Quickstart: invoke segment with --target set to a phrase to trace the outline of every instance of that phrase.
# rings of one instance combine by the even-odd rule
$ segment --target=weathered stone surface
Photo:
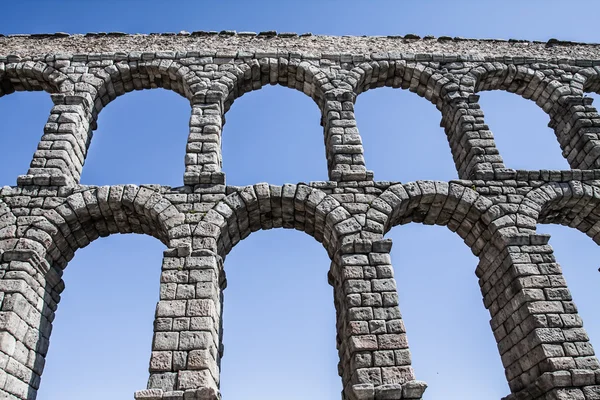
[[[394,226],[414,222],[442,225],[459,235],[480,260],[476,272],[511,391],[506,400],[600,399],[600,366],[546,236],[536,233],[536,224],[555,223],[575,227],[600,243],[600,117],[585,92],[600,92],[600,45],[571,43],[420,38],[416,36],[367,38],[296,35],[271,32],[256,34],[228,32],[169,35],[65,34],[0,37],[0,97],[22,89],[51,92],[54,105],[27,174],[17,177],[17,186],[0,188],[0,398],[34,400],[42,373],[54,315],[63,287],[62,272],[77,250],[99,237],[117,233],[140,233],[154,236],[165,244],[147,389],[134,393],[137,400],[219,400],[219,367],[224,348],[221,342],[222,292],[228,285],[222,259],[242,240],[259,229],[284,228],[301,230],[323,244],[332,261],[327,280],[333,286],[337,316],[337,339],[344,400],[421,399],[427,384],[415,380],[406,328],[401,316],[390,253],[392,242],[382,237]],[[268,83],[292,87],[311,97],[321,108],[329,181],[278,185],[263,183],[242,187],[227,186],[222,169],[221,133],[227,110],[235,99]],[[186,165],[181,188],[152,185],[79,186],[79,180],[98,115],[108,103],[127,92],[159,86],[178,93],[190,100],[190,135],[182,156]],[[353,106],[358,95],[381,86],[407,89],[438,106],[459,179],[451,182],[423,181],[404,183],[376,181],[366,162]],[[480,107],[478,91],[505,90],[532,100],[547,113],[571,170],[515,170],[505,165]]]

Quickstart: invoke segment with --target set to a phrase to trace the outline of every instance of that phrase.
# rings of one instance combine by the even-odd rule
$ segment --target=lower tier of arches
[[[35,398],[49,342],[51,326],[63,286],[61,272],[76,250],[103,236],[115,233],[148,233],[166,244],[161,274],[161,295],[157,308],[148,388],[137,393],[137,399],[176,398],[219,398],[223,293],[226,283],[223,259],[237,243],[255,231],[280,227],[303,231],[322,243],[332,262],[328,276],[335,298],[339,368],[346,400],[420,399],[427,385],[418,380],[412,367],[406,329],[398,305],[394,275],[390,257],[391,242],[383,237],[392,227],[412,222],[442,225],[457,233],[480,260],[476,272],[512,395],[508,399],[553,399],[568,395],[587,400],[600,391],[600,367],[546,236],[536,232],[536,223],[560,222],[592,234],[597,223],[599,191],[590,182],[555,182],[507,195],[484,195],[479,182],[453,182],[420,181],[404,184],[384,184],[362,193],[321,184],[271,185],[265,183],[244,187],[211,187],[205,192],[188,187],[173,189],[155,186],[81,187],[52,196],[21,188],[5,190],[0,205],[1,293],[0,353],[6,360],[6,380],[0,388],[8,398],[23,399]]]

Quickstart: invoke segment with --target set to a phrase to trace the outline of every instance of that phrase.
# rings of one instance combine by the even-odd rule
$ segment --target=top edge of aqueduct
[[[295,53],[316,58],[329,58],[341,54],[356,54],[382,57],[384,52],[393,58],[393,52],[417,54],[424,53],[459,54],[475,61],[484,61],[486,56],[495,57],[500,56],[564,60],[575,59],[600,59],[600,44],[575,42],[552,39],[545,41],[533,41],[513,39],[473,39],[445,36],[420,36],[412,34],[393,36],[336,36],[288,33],[267,32],[199,31],[190,33],[183,31],[179,33],[130,34],[119,32],[75,34],[64,33],[0,35],[0,56],[32,57],[45,54],[81,54],[144,51],[161,51],[189,52],[195,49],[222,52],[259,50],[265,52]]]

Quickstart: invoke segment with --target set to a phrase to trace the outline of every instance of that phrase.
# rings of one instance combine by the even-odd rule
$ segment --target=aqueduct
[[[17,91],[47,91],[54,104],[28,171],[0,191],[0,397],[7,399],[36,399],[55,312],[64,286],[61,275],[76,251],[99,237],[117,233],[144,233],[160,239],[165,245],[147,388],[134,393],[137,400],[219,399],[219,372],[222,353],[222,291],[226,285],[223,259],[231,249],[254,231],[281,227],[304,231],[322,243],[331,258],[328,281],[333,287],[337,317],[337,342],[344,400],[421,399],[427,386],[413,372],[405,327],[401,317],[390,256],[391,242],[383,236],[394,226],[411,222],[442,225],[457,233],[480,260],[476,272],[511,392],[505,400],[549,399],[600,400],[600,367],[546,236],[535,232],[537,223],[557,223],[576,228],[600,243],[600,116],[585,92],[600,92],[600,45],[553,41],[543,42],[480,40],[444,37],[332,37],[265,32],[257,34],[226,31],[143,35],[112,33],[77,35],[55,34],[0,37],[0,96]],[[227,186],[221,167],[221,135],[225,114],[237,97],[268,84],[278,84],[301,91],[312,98],[321,110],[329,181],[280,185],[261,183],[244,187]],[[86,186],[78,184],[98,115],[109,102],[130,91],[157,87],[173,90],[190,101],[190,118],[183,186],[175,188],[155,185]],[[406,183],[376,181],[364,161],[362,144],[352,109],[359,93],[382,86],[407,89],[429,100],[440,111],[459,179],[451,182],[421,181]],[[571,170],[516,170],[505,166],[478,103],[478,91],[505,90],[532,100],[547,113]]]

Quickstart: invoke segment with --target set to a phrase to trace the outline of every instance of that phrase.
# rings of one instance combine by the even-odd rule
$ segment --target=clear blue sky
[[[596,28],[600,2],[577,1],[577,8],[564,1],[322,1],[285,2],[281,1],[22,1],[4,4],[1,33],[125,31],[131,33],[208,30],[312,32],[316,34],[357,35],[409,34],[544,40],[552,38],[600,43],[600,32]],[[330,261],[321,245],[302,232],[274,230],[255,233],[232,250],[225,263],[230,284],[225,293],[225,354],[222,367],[222,391],[225,399],[272,400],[337,399],[342,388],[336,371],[335,320],[331,289],[325,281]],[[163,245],[153,238],[136,235],[116,235],[98,240],[78,252],[64,274],[66,288],[57,314],[39,400],[131,399],[133,391],[145,388]],[[392,257],[397,276],[401,308],[406,324],[417,377],[429,383],[426,400],[495,400],[509,393],[474,271],[478,261],[459,237],[445,228],[413,224],[395,228],[387,235],[395,241]],[[327,179],[326,164],[318,109],[311,99],[299,92],[280,87],[267,87],[238,99],[228,113],[223,140],[224,167],[229,184],[278,183]],[[174,93],[159,89],[121,96],[102,111],[81,182],[87,184],[154,183],[181,186],[189,107],[185,99]],[[437,109],[428,102],[405,90],[375,89],[359,96],[356,106],[357,121],[364,142],[368,166],[379,180],[453,179],[457,177]],[[532,102],[508,93],[484,92],[480,103],[508,167],[567,169],[545,113]],[[593,342],[600,346],[600,282],[598,246],[582,233],[562,226],[540,226],[539,231],[548,233]],[[3,185],[15,185],[17,175],[25,173],[52,104],[46,93],[18,93],[0,98],[0,145],[11,150],[3,153],[0,176]],[[533,154],[526,152],[533,147],[542,149]]]

